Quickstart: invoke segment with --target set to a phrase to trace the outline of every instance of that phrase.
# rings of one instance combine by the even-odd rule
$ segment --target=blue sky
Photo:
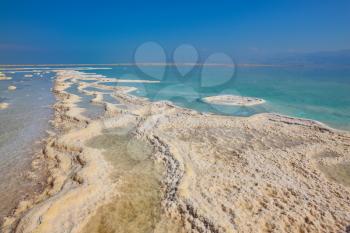
[[[197,48],[202,59],[212,52],[224,52],[239,60],[279,53],[294,52],[312,52],[316,51],[350,49],[350,1],[300,0],[289,1],[285,0],[255,1],[188,1],[103,1],[46,1],[2,0],[0,18],[0,63],[98,63],[131,62],[136,47],[146,41],[155,41],[164,47],[169,57],[177,46],[184,43],[191,44]]]

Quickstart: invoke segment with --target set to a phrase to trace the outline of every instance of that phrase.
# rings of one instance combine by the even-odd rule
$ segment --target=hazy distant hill
[[[310,53],[290,53],[280,54],[261,59],[261,63],[273,64],[277,64],[288,65],[286,64],[295,65],[350,65],[350,49],[346,50],[334,51],[326,51]]]

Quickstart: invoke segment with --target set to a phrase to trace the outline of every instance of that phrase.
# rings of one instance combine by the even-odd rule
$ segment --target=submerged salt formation
[[[0,103],[0,110],[3,109],[4,109],[8,108],[9,104],[7,103]]]
[[[9,77],[8,77],[4,74],[0,72],[0,81],[5,80],[10,80],[13,78]]]
[[[54,91],[58,99],[55,109],[55,125],[61,132],[50,139],[44,151],[44,157],[50,167],[50,187],[37,199],[20,206],[13,217],[7,219],[5,226],[18,232],[88,232],[111,232],[118,231],[121,223],[126,227],[132,227],[133,232],[177,232],[345,232],[350,222],[350,187],[347,181],[350,177],[346,172],[350,163],[350,133],[332,130],[316,122],[271,114],[261,114],[245,118],[207,114],[177,107],[168,102],[151,102],[146,99],[129,95],[130,89],[126,87],[113,87],[112,97],[118,100],[118,104],[106,103],[101,95],[102,91],[111,87],[96,83],[80,82],[95,79],[82,72],[68,71],[58,71]],[[160,166],[165,170],[159,176],[160,189],[154,203],[160,202],[160,209],[150,213],[157,217],[151,220],[139,216],[137,212],[128,212],[128,204],[147,194],[143,188],[125,189],[125,179],[120,171],[126,167],[116,168],[109,159],[116,159],[110,150],[124,138],[107,134],[131,125],[133,136],[153,148],[149,155],[156,166]],[[106,111],[103,117],[94,120],[83,116],[84,109],[77,107],[81,97],[66,91],[74,83],[78,83],[78,90],[88,95],[95,95],[94,103],[103,105]],[[142,170],[129,161],[117,161],[118,165],[128,164],[138,172]],[[98,87],[101,92],[83,90],[90,86]],[[126,180],[131,186],[139,181]],[[131,213],[136,214],[133,218],[127,218]],[[143,207],[148,212],[152,206]],[[115,216],[119,220],[115,221],[109,216]],[[146,179],[145,175],[138,179]]]
[[[220,96],[216,96],[206,97],[202,99],[205,102],[213,104],[222,105],[242,106],[249,106],[261,104],[265,103],[265,100],[257,98],[251,97],[240,96],[234,95],[218,95]]]
[[[8,90],[13,91],[17,89],[16,86],[10,85],[9,87],[8,85]]]
[[[13,78],[9,77],[0,76],[0,81],[5,80],[11,80]]]

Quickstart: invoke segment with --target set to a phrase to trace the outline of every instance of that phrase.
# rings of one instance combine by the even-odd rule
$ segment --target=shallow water
[[[115,98],[109,94],[104,94],[103,99],[105,101],[112,104],[120,104],[120,102]]]
[[[115,182],[118,182],[117,191],[118,195],[110,203],[99,208],[96,214],[90,220],[85,228],[84,232],[95,233],[119,232],[138,233],[153,232],[161,217],[161,203],[163,192],[162,193],[161,177],[163,170],[161,166],[152,160],[152,148],[146,142],[139,140],[132,135],[132,131],[128,129],[114,129],[90,140],[87,145],[94,148],[103,149],[104,156],[113,164],[114,168],[113,178]]]
[[[79,108],[83,108],[86,110],[81,114],[91,119],[95,119],[104,115],[105,109],[104,111],[104,106],[99,104],[91,103],[91,100],[95,97],[87,96],[83,96],[81,100],[77,105]]]
[[[93,91],[99,92],[112,94],[114,91],[112,90],[106,90],[94,87],[86,87],[85,89],[86,91],[90,91],[95,92]],[[104,84],[103,82],[102,84]]]
[[[26,173],[30,168],[30,164],[35,151],[41,148],[41,144],[35,143],[46,136],[45,130],[50,128],[49,121],[53,113],[51,106],[54,102],[53,96],[50,90],[52,86],[52,80],[53,74],[45,74],[41,77],[35,74],[32,78],[25,78],[24,75],[30,73],[22,73],[10,73],[6,74],[14,79],[6,81],[0,81],[0,96],[1,100],[10,104],[9,109],[0,110],[0,221],[16,204],[21,199],[27,195],[30,195],[36,188],[40,188],[37,184],[27,179]],[[15,91],[8,91],[7,87],[14,84],[17,88]]]
[[[79,84],[72,84],[68,89],[67,87],[66,92],[79,96],[81,98],[80,102],[77,103],[77,107],[82,108],[85,110],[82,114],[82,115],[87,117],[91,119],[95,119],[99,117],[103,116],[103,115],[105,111],[104,106],[99,104],[91,103],[91,100],[95,97],[88,95],[86,95],[82,93],[77,89],[78,85]]]

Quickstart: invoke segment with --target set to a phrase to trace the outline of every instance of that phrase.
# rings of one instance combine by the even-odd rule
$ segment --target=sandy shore
[[[161,218],[154,224],[153,232],[343,232],[349,229],[350,217],[350,173],[350,134],[333,130],[315,122],[271,114],[262,114],[242,118],[199,113],[195,111],[177,107],[168,102],[154,102],[127,94],[134,88],[122,87],[111,87],[98,83],[87,83],[83,80],[100,80],[76,71],[58,70],[54,91],[57,97],[54,124],[58,132],[49,138],[42,157],[47,163],[50,169],[49,186],[41,196],[22,203],[11,217],[7,218],[4,226],[5,232],[82,232],[101,207],[118,197],[118,182],[111,178],[115,168],[103,157],[103,150],[85,146],[89,140],[102,135],[104,131],[134,124],[134,135],[152,145],[154,162],[164,167],[162,185]],[[77,107],[81,97],[65,91],[74,84],[78,84],[78,91],[94,97],[93,102],[106,108],[103,117],[92,119],[84,116],[84,109]],[[102,90],[114,90],[113,97],[119,102],[115,104],[105,102]],[[98,87],[102,91],[85,91],[86,87]],[[111,225],[108,230],[113,230],[115,226]]]

